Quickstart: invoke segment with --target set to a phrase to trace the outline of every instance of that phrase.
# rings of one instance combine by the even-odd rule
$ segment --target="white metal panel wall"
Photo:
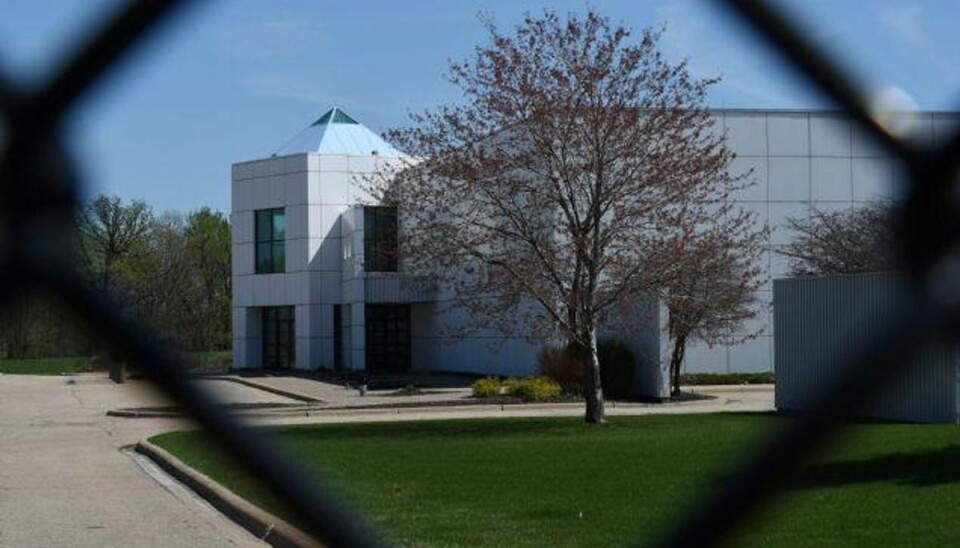
[[[877,328],[895,309],[897,277],[891,273],[870,273],[854,275],[779,279],[774,281],[774,301],[776,384],[776,408],[782,411],[801,411],[809,407],[838,372],[835,364],[848,363],[860,346],[870,340]],[[868,417],[915,422],[953,423],[957,421],[956,397],[958,352],[955,347],[924,350],[882,393],[875,403],[861,414]]]
[[[599,331],[598,337],[601,341],[605,339],[615,339],[625,344],[631,351],[636,359],[633,383],[629,395],[640,399],[662,400],[670,397],[669,372],[670,341],[668,330],[668,315],[666,306],[657,296],[638,298],[621,307]]]
[[[729,168],[730,173],[736,175],[748,174],[754,185],[735,193],[733,197],[740,206],[756,215],[757,222],[767,224],[771,229],[767,247],[758,264],[774,278],[786,275],[790,262],[777,252],[780,247],[790,243],[796,236],[789,228],[787,220],[791,218],[808,218],[814,210],[830,212],[861,207],[870,203],[895,199],[901,175],[898,162],[857,130],[849,119],[837,112],[739,109],[718,109],[711,111],[715,121],[714,131],[726,134],[726,144],[736,156]],[[770,325],[754,325],[761,328],[759,337],[741,344],[708,346],[697,342],[690,344],[684,366],[686,372],[733,373],[773,370],[773,319],[764,308],[758,320]],[[941,142],[960,121],[956,112],[906,114],[897,124],[913,132],[921,142]],[[772,287],[765,282],[758,294],[758,299],[764,307],[772,301]]]

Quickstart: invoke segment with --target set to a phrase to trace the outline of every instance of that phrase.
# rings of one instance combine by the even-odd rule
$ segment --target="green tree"
[[[185,246],[187,259],[190,266],[190,278],[195,299],[188,308],[194,319],[196,344],[202,350],[224,349],[229,345],[231,338],[231,234],[229,222],[223,214],[205,207],[188,214],[186,221]]]

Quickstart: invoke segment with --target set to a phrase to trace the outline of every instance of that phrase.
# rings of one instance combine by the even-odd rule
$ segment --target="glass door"
[[[268,307],[262,308],[263,368],[268,369],[281,369],[293,367],[295,360],[294,306],[284,306],[282,307]]]

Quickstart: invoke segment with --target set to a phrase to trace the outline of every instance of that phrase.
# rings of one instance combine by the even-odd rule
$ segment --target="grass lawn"
[[[58,375],[62,373],[68,373],[89,371],[88,357],[75,357],[34,358],[28,359],[0,359],[0,373],[7,374],[42,375]]]
[[[328,470],[346,494],[370,514],[396,542],[415,546],[609,546],[652,541],[682,513],[691,499],[714,490],[722,477],[763,436],[785,420],[769,415],[682,415],[614,418],[608,427],[591,427],[572,419],[510,419],[285,427],[277,430],[280,441],[310,468]],[[851,428],[843,445],[811,466],[780,501],[755,519],[736,544],[752,546],[954,546],[960,533],[960,448],[958,427],[862,423]],[[180,432],[160,435],[152,440],[245,498],[282,515],[275,500],[218,452],[198,433]]]
[[[58,375],[62,373],[73,373],[94,371],[90,357],[82,356],[74,356],[72,357],[61,357],[0,359],[0,374],[45,375]],[[214,370],[227,367],[231,363],[232,351],[211,351],[209,352],[195,352],[191,354],[196,361],[200,370]]]

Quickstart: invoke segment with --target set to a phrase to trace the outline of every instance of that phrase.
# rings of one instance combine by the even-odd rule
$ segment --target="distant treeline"
[[[76,246],[68,252],[87,282],[115,301],[125,314],[154,328],[160,341],[188,351],[223,350],[229,348],[231,337],[231,285],[230,226],[226,215],[205,207],[189,213],[169,212],[156,216],[146,203],[136,200],[126,203],[115,197],[100,196],[82,207],[77,223]],[[0,355],[7,357],[31,357],[98,354],[104,351],[94,326],[84,326],[58,303],[43,296],[31,296],[24,298],[0,315]]]

